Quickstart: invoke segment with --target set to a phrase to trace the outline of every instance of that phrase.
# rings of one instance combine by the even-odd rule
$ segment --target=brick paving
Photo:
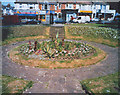
[[[114,48],[104,45],[92,42],[80,41],[77,42],[84,42],[99,48],[103,50],[107,53],[108,57],[103,60],[97,64],[96,65],[92,65],[85,67],[69,69],[47,69],[37,68],[20,65],[11,61],[8,57],[7,55],[10,50],[15,47],[20,45],[21,44],[28,42],[29,41],[21,41],[23,42],[19,42],[12,44],[4,46],[3,45],[2,60],[2,74],[25,79],[27,80],[31,80],[35,82],[32,88],[28,89],[22,93],[85,93],[80,84],[80,81],[86,79],[102,76],[116,72],[117,72],[118,68],[118,48]],[[71,40],[74,41],[76,40]],[[40,41],[42,41],[41,39]],[[69,41],[71,41],[70,39]]]

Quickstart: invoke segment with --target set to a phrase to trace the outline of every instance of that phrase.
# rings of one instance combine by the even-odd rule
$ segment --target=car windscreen
[[[76,18],[79,20],[82,18],[80,17]]]

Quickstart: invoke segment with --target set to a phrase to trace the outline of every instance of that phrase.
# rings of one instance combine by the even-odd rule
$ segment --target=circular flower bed
[[[36,41],[34,42],[28,41],[30,42],[23,45],[19,46],[11,51],[9,54],[9,57],[14,61],[20,64],[22,64],[30,66],[45,68],[72,68],[76,67],[85,66],[89,65],[94,64],[103,59],[106,55],[103,51],[97,48],[96,49],[91,46],[87,45],[88,44],[66,41],[63,40],[65,39],[60,40],[59,38],[58,40],[58,34],[57,32],[56,38],[51,40],[52,41],[46,41],[40,42]]]
[[[33,58],[43,60],[54,60],[58,61],[59,60],[78,59],[85,58],[89,56],[94,54],[96,51],[95,49],[88,45],[83,43],[79,43],[73,42],[64,41],[57,39],[59,40],[46,41],[40,42],[40,43],[36,41],[34,42],[30,42],[21,46],[20,46],[18,50],[21,55],[26,57],[29,58]]]
[[[58,39],[56,40],[49,41],[37,42],[38,41],[33,42],[29,41],[29,43],[26,43],[13,49],[9,52],[9,56],[12,60],[13,61],[20,64],[34,67],[47,68],[53,68],[51,69],[60,68],[73,68],[77,67],[86,66],[97,63],[98,62],[105,58],[106,54],[105,52],[99,49],[94,47],[87,44],[74,42],[60,40]]]

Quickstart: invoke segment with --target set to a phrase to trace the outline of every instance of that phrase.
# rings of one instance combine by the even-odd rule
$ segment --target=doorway
[[[54,14],[50,13],[50,24],[53,24],[53,15]]]

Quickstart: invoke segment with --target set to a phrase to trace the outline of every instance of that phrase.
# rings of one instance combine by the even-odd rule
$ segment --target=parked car
[[[91,21],[96,22],[100,21],[100,19],[98,18],[94,18],[92,19],[91,20]]]
[[[115,19],[112,17],[107,19],[109,21],[113,21]]]
[[[75,19],[73,19],[73,22],[78,23],[83,23],[90,22],[90,17],[88,16],[79,16]]]
[[[58,18],[53,22],[58,23],[63,23],[63,24],[67,22],[61,18]]]
[[[116,23],[120,23],[120,15],[116,15],[118,16],[115,16],[114,20]]]

